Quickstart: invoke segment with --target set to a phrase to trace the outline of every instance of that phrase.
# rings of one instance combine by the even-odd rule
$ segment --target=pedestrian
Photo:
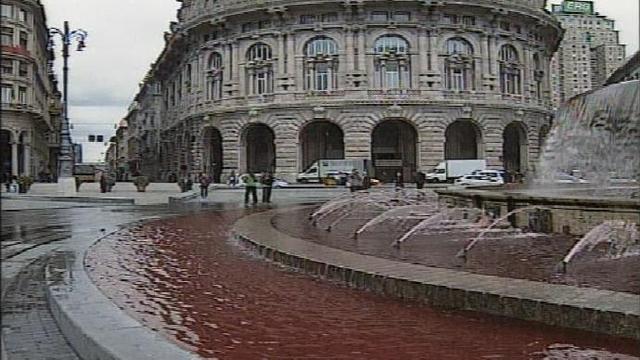
[[[362,184],[361,189],[366,190],[368,190],[371,186],[371,178],[365,173],[362,179]]]
[[[108,181],[107,176],[104,172],[100,171],[98,177],[99,175],[99,181],[100,189],[101,193],[106,193],[108,188]]]
[[[351,175],[349,176],[350,190],[352,192],[354,192],[362,189],[362,178],[357,169],[353,169]]]
[[[266,172],[262,177],[260,183],[261,181],[262,187],[262,202],[265,203],[270,203],[271,201],[272,188],[274,180],[274,178],[270,172]]]
[[[202,199],[206,199],[208,196],[208,189],[210,185],[211,181],[211,178],[205,174],[201,173],[200,173],[199,177],[200,189],[200,195]]]
[[[422,171],[418,171],[416,174],[416,185],[417,189],[423,189],[426,180],[426,176]]]
[[[396,174],[395,185],[396,189],[399,189],[404,188],[404,181],[403,177],[402,172],[397,172]]]
[[[233,169],[231,173],[229,176],[228,184],[234,189],[237,183],[237,176],[234,170]]]
[[[248,174],[244,176],[245,192],[244,200],[245,204],[248,204],[249,200],[249,195],[251,194],[253,204],[257,204],[257,180],[255,176],[252,172],[249,172]]]

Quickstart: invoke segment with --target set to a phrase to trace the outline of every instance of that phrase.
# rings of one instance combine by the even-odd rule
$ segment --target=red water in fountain
[[[206,358],[250,359],[267,358],[395,359],[631,359],[640,354],[636,343],[627,340],[474,313],[443,311],[347,288],[282,269],[241,252],[228,238],[229,225],[244,213],[237,211],[196,214],[169,220],[156,221],[124,230],[102,241],[87,253],[86,263],[95,282],[116,303],[140,321]]]

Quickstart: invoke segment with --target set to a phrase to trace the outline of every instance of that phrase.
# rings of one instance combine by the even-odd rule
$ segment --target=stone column
[[[366,47],[365,34],[366,28],[363,27],[359,29],[358,34],[358,56],[359,70],[362,72],[367,73],[367,69],[368,67],[366,63]]]
[[[285,65],[286,45],[283,34],[279,33],[277,36],[277,55],[278,57],[276,74],[277,72],[277,78],[281,78],[285,76],[287,71],[286,70]]]
[[[15,141],[11,143],[11,160],[12,158],[11,165],[11,174],[14,176],[18,176],[18,145],[17,141]]]
[[[418,76],[419,81],[421,76],[429,69],[428,58],[428,45],[427,38],[425,32],[425,28],[421,26],[417,28],[418,34],[418,60],[415,71]],[[421,81],[417,84],[421,89],[422,87]]]
[[[429,34],[430,42],[431,66],[431,70],[438,73],[441,73],[440,65],[439,52],[439,44],[438,33],[437,29],[432,29]]]
[[[234,84],[234,97],[239,95],[244,94],[244,83],[243,79],[244,73],[241,71],[243,70],[239,63],[240,58],[239,53],[239,43],[236,41],[231,44],[231,55],[233,58],[233,65],[231,70],[232,74],[232,81]]]
[[[352,73],[354,69],[354,56],[353,33],[352,29],[349,27],[345,29],[344,36],[344,40],[345,48],[343,53],[344,55],[343,57],[344,59],[347,73]]]
[[[31,174],[31,145],[30,143],[26,143],[24,144],[23,145],[23,154],[24,174],[26,176],[30,176]]]

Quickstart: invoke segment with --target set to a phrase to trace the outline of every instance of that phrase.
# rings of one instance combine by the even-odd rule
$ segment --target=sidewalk
[[[101,193],[97,183],[85,183],[81,185],[79,192],[74,196],[64,196],[58,193],[57,183],[34,183],[27,194],[19,194],[2,192],[2,198],[7,199],[36,201],[40,200],[51,201],[80,202],[92,202],[141,205],[166,204],[169,202],[169,197],[180,194],[179,187],[173,183],[152,183],[147,187],[146,192],[138,192],[133,184],[129,182],[119,182],[113,188],[112,192]]]

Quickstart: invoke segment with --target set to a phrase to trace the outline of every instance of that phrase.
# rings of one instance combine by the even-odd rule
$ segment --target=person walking
[[[396,178],[395,185],[396,189],[399,189],[404,188],[404,181],[403,177],[402,172],[397,172],[396,174]]]
[[[262,177],[260,183],[261,181],[262,187],[262,202],[265,203],[270,203],[271,201],[272,187],[274,182],[274,178],[272,174],[270,172],[266,172]]]
[[[350,186],[350,191],[353,192],[360,190],[362,187],[362,178],[357,169],[353,169],[351,174],[349,178]]]
[[[202,199],[206,199],[208,196],[208,189],[210,185],[211,181],[211,178],[205,174],[201,173],[199,175],[200,191],[200,195]]]
[[[230,175],[229,174],[229,178],[228,182],[229,184],[232,188],[236,188],[235,187],[237,183],[237,176],[234,170],[233,169]]]
[[[426,180],[426,176],[422,171],[418,171],[416,174],[416,185],[417,189],[423,189]]]
[[[99,183],[101,193],[105,193],[107,192],[108,184],[108,180],[106,175],[104,172],[100,171],[99,173],[98,171],[97,179]]]
[[[251,171],[243,178],[245,185],[245,193],[244,200],[245,204],[249,204],[249,197],[251,193],[253,205],[257,203],[257,180],[255,176]]]

